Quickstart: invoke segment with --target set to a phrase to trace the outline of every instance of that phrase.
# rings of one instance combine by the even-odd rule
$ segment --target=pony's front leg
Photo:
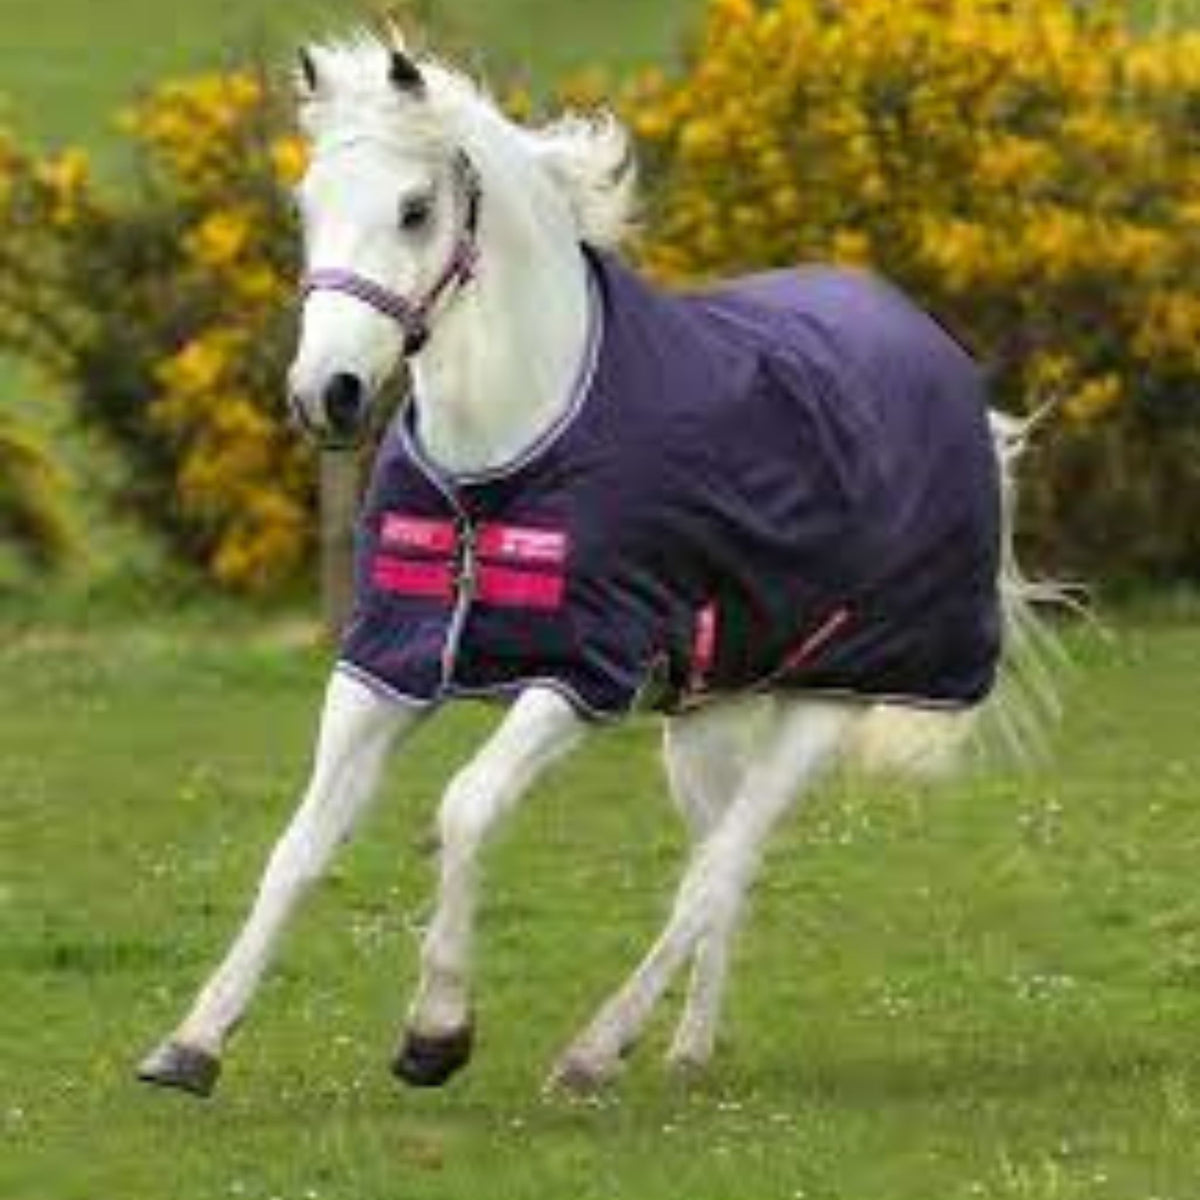
[[[478,852],[498,820],[513,807],[545,768],[577,743],[585,727],[573,709],[556,691],[534,686],[520,696],[496,732],[449,784],[439,811],[440,886],[437,907],[422,944],[420,979],[410,1011],[406,1033],[392,1068],[399,1077],[415,1086],[439,1086],[468,1061],[473,1040],[469,991],[471,942],[478,877]]]
[[[853,705],[811,700],[782,701],[735,798],[708,837],[695,852],[681,882],[670,919],[662,933],[627,982],[607,1002],[557,1063],[549,1083],[575,1091],[589,1091],[608,1081],[616,1073],[622,1057],[633,1046],[670,981],[706,935],[722,952],[756,871],[769,834],[804,788],[833,759],[856,712]]]
[[[420,712],[383,699],[347,674],[336,672],[328,685],[311,779],[301,804],[272,851],[248,920],[176,1032],[142,1061],[137,1074],[144,1081],[207,1095],[215,1085],[224,1041],[245,1012],[287,921],[300,899],[323,873],[336,847],[346,839],[373,795],[390,746],[398,734],[408,734],[420,721]]]

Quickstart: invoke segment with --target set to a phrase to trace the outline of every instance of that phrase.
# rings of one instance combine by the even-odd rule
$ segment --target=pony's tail
[[[1039,610],[1051,605],[1080,610],[1077,589],[1057,582],[1029,580],[1021,570],[1014,549],[1017,492],[1016,467],[1030,435],[1046,412],[1045,407],[1022,421],[994,411],[989,418],[1001,482],[1002,538],[999,580],[1003,649],[999,678],[987,700],[970,709],[949,711],[887,705],[876,705],[860,722],[848,750],[848,763],[854,770],[929,778],[946,775],[974,756],[995,764],[1027,766],[1044,756],[1048,734],[1063,712],[1057,683],[1068,660],[1058,637]]]

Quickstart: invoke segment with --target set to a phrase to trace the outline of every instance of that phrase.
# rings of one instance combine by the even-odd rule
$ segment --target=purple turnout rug
[[[1000,533],[999,486],[979,368],[941,327],[889,285],[866,273],[820,268],[776,271],[685,296],[657,291],[609,256],[588,250],[594,301],[592,344],[566,416],[517,462],[476,475],[448,477],[423,455],[410,409],[397,416],[378,457],[359,531],[356,608],[343,639],[340,666],[400,702],[424,705],[452,695],[499,695],[537,681],[560,689],[585,716],[616,716],[639,704],[672,711],[730,691],[782,687],[953,707],[977,702],[992,687],[1000,636],[997,586]]]

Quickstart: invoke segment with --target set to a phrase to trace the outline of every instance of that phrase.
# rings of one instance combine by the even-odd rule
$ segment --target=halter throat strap
[[[436,306],[451,289],[458,291],[475,277],[479,257],[478,234],[482,196],[482,187],[477,169],[464,152],[458,151],[455,160],[455,175],[461,182],[465,205],[464,219],[448,260],[430,288],[422,295],[413,300],[351,269],[334,267],[318,269],[305,274],[301,281],[300,298],[305,301],[314,291],[335,291],[352,297],[399,324],[404,334],[403,354],[407,358],[418,353],[428,340],[430,331],[430,318]]]

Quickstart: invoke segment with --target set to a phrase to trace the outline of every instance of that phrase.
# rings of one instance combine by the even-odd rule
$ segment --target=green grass
[[[288,63],[291,46],[315,35],[343,32],[376,8],[350,0],[208,0],[107,0],[101,14],[90,0],[3,0],[0,12],[4,35],[0,40],[0,95],[8,98],[9,117],[47,141],[78,141],[96,148],[110,146],[114,136],[113,116],[139,88],[190,70],[242,60],[248,52],[261,52],[270,61]],[[543,84],[582,66],[601,65],[615,71],[668,56],[702,0],[608,0],[603,4],[583,5],[562,0],[434,0],[430,6],[459,43],[473,48],[481,64],[506,76],[513,70]]]
[[[539,1098],[538,1082],[553,1056],[654,933],[678,870],[680,838],[657,781],[654,729],[646,723],[602,735],[539,790],[490,852],[479,961],[481,1045],[472,1069],[442,1093],[406,1093],[384,1069],[413,978],[413,926],[427,906],[432,870],[419,851],[440,785],[493,718],[480,710],[451,713],[395,765],[382,808],[306,912],[229,1058],[221,1093],[208,1105],[138,1087],[129,1077],[135,1059],[173,1022],[238,923],[264,855],[300,786],[325,658],[289,629],[212,616],[79,631],[8,625],[0,633],[0,1189],[6,1200],[468,1197],[788,1198],[1185,1198],[1200,1195],[1200,907],[1193,882],[1200,855],[1200,748],[1195,733],[1200,634],[1193,607],[1188,620],[1161,608],[1119,628],[1116,642],[1075,634],[1079,667],[1055,765],[1023,777],[983,776],[934,793],[834,787],[788,829],[772,853],[739,958],[726,1042],[710,1081],[686,1092],[659,1075],[667,1013],[613,1097],[584,1108]]]

